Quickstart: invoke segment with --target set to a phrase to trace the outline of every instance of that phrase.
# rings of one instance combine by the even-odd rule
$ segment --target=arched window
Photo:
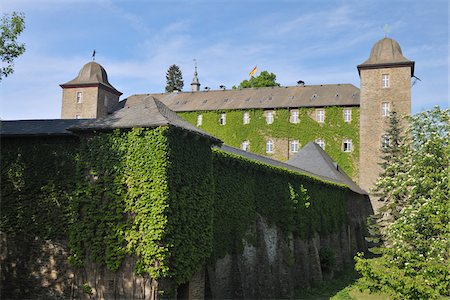
[[[273,141],[269,139],[268,141],[267,139],[266,146],[266,153],[273,153]]]

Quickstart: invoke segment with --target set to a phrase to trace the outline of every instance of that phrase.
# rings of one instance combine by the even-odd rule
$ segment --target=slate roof
[[[135,105],[131,106],[127,105],[121,109],[115,111],[111,114],[101,118],[95,119],[90,119],[70,127],[69,131],[108,131],[119,128],[126,129],[137,127],[151,128],[161,126],[172,126],[186,130],[198,135],[206,138],[216,143],[222,143],[222,141],[211,135],[192,125],[180,117],[160,101],[159,101],[152,96],[148,96]]]
[[[66,130],[70,126],[76,125],[86,120],[84,119],[49,119],[45,120],[26,120],[4,121],[0,121],[0,134],[2,137],[23,136],[42,136],[57,135],[61,136],[66,135],[73,135],[71,132]]]
[[[252,88],[229,90],[216,90],[193,92],[180,92],[153,94],[143,94],[133,95],[121,101],[115,109],[119,109],[125,106],[131,106],[135,105],[147,97],[151,96],[161,101],[171,109],[176,112],[201,111],[242,109],[296,108],[301,107],[347,106],[359,106],[360,100],[360,92],[358,88],[351,84],[328,84],[326,85],[311,85],[301,86],[279,87]]]
[[[225,152],[238,155],[270,165],[309,175],[324,180],[345,185],[351,190],[359,194],[367,195],[367,193],[356,185],[342,170],[339,173],[342,174],[337,176],[334,171],[325,171],[325,169],[329,169],[329,162],[331,162],[332,169],[336,169],[333,161],[319,146],[314,143],[310,142],[301,149],[292,159],[285,163],[239,149],[223,144],[219,149]],[[320,159],[318,159],[314,149],[306,148],[311,143],[315,145],[322,150],[320,153]],[[310,167],[315,164],[303,164],[302,162],[310,160],[318,162],[326,160],[325,167],[323,163],[319,163],[317,167]],[[303,156],[302,154],[299,158],[299,154],[305,149],[303,153],[304,154],[308,155],[308,153],[312,155],[312,157]]]
[[[351,190],[360,194],[367,194],[367,192],[361,189],[331,158],[320,146],[313,142],[309,142],[296,154],[285,163],[300,168],[315,174],[329,178],[342,183],[349,187]]]

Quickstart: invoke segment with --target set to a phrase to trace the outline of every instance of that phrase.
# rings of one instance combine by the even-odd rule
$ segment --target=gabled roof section
[[[288,164],[307,171],[327,178],[331,178],[335,181],[339,182],[348,186],[351,190],[360,194],[367,194],[367,192],[361,189],[331,158],[320,146],[313,142],[308,142],[299,152],[286,162]]]
[[[196,92],[179,92],[155,94],[143,94],[130,96],[119,103],[118,108],[135,105],[147,97],[152,96],[161,101],[171,109],[176,112],[225,110],[246,109],[292,108],[306,107],[343,106],[359,106],[360,101],[359,97],[360,93],[359,89],[351,84],[330,84],[326,85],[311,85],[301,86],[279,87],[249,88],[243,89],[221,90],[215,90]]]
[[[131,106],[126,105],[126,106],[104,117],[97,119],[90,119],[69,128],[70,131],[110,131],[116,129],[129,129],[137,127],[148,128],[152,128],[162,126],[173,126],[190,132],[208,139],[215,143],[219,144],[223,142],[187,122],[170,109],[160,101],[159,101],[152,96],[148,96],[135,105]]]
[[[66,130],[69,126],[76,125],[84,121],[84,119],[49,119],[45,120],[23,120],[5,121],[1,121],[0,126],[0,135],[3,137],[26,136],[58,136],[73,135],[73,133]]]

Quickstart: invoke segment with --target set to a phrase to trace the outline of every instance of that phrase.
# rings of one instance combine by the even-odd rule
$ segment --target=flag
[[[254,75],[257,71],[257,66],[255,66],[251,72],[249,73],[249,77],[250,76]]]

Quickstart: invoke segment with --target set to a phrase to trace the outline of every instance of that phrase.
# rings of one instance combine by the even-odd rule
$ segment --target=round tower
[[[61,119],[88,118],[96,118],[104,116],[116,106],[122,93],[117,90],[109,83],[106,71],[100,64],[93,61],[84,65],[76,78],[66,83],[60,85],[63,90]]]
[[[414,76],[414,61],[409,60],[403,56],[402,51],[398,42],[390,38],[383,38],[376,43],[372,48],[369,58],[364,62],[357,66],[360,77],[360,150],[359,185],[369,192],[381,172],[381,167],[379,166],[381,153],[380,149],[383,141],[386,141],[384,136],[387,128],[387,121],[390,111],[395,110],[399,116],[411,115],[411,77]]]

